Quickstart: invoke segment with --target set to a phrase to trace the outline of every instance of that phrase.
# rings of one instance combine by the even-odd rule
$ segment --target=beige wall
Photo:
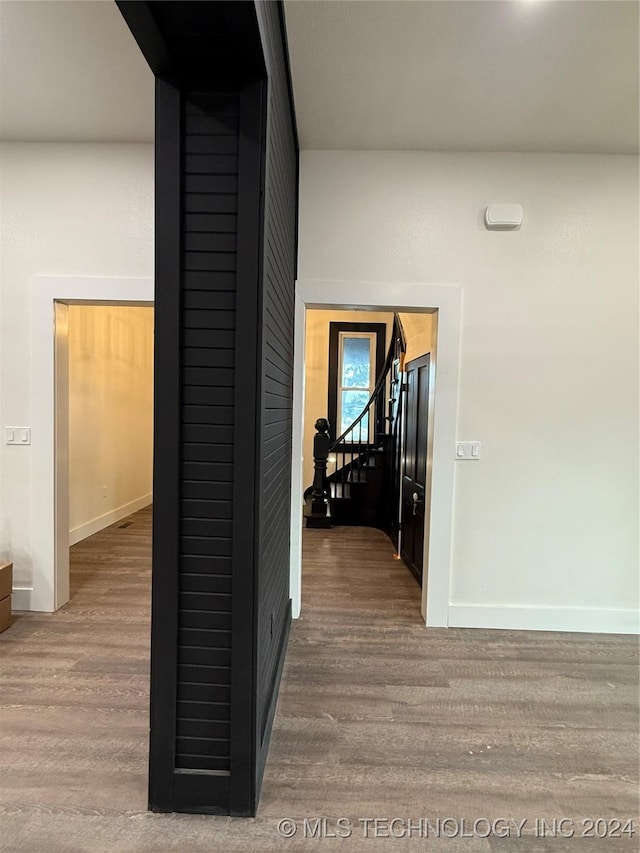
[[[426,313],[419,313],[415,312],[409,313],[400,312],[399,315],[404,330],[407,348],[406,353],[406,361],[409,361],[427,353],[431,352],[434,347],[433,334],[433,315]]]
[[[313,425],[319,417],[327,417],[328,370],[329,348],[329,322],[360,323],[385,323],[387,327],[387,346],[393,323],[393,314],[388,312],[341,311],[310,309],[306,313],[305,374],[305,392],[303,458],[304,482],[305,488],[313,482],[313,439],[315,432]],[[332,438],[335,436],[332,424]]]
[[[150,502],[152,485],[153,404],[153,307],[95,306],[71,305],[69,309],[69,513],[70,539],[73,543],[122,518]]]

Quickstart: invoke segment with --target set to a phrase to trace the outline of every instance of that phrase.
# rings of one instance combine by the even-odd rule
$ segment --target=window
[[[331,322],[329,338],[329,376],[327,413],[330,425],[330,434],[334,440],[345,431],[361,413],[368,401],[384,364],[385,354],[386,323],[343,323]],[[363,419],[361,428],[356,428],[353,436],[346,436],[346,440],[367,442],[375,440],[374,432],[382,431],[384,412],[369,412]]]
[[[359,416],[369,400],[375,384],[374,368],[375,364],[375,333],[339,332],[339,361],[338,366],[339,382],[337,408],[337,433],[342,434]],[[353,436],[347,436],[347,440],[369,440],[369,413],[367,413]]]

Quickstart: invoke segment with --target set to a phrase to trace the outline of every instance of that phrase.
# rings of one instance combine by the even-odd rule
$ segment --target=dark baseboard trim
[[[212,775],[186,771],[174,771],[173,778],[173,802],[171,811],[185,813],[191,813],[217,815],[229,815],[230,775]]]

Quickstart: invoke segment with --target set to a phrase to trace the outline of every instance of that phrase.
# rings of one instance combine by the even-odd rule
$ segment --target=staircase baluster
[[[330,527],[331,523],[328,516],[327,464],[331,442],[329,434],[329,423],[325,418],[321,418],[316,421],[315,426],[316,431],[313,448],[314,460],[314,476],[313,485],[310,497],[310,508],[305,514],[307,527]]]

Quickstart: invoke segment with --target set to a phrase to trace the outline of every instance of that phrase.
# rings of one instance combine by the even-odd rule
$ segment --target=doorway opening
[[[433,445],[430,440],[433,424],[429,419],[433,410],[434,372],[429,368],[436,363],[437,312],[389,312],[328,310],[307,307],[305,318],[305,423],[303,445],[305,527],[331,529],[327,542],[350,541],[335,535],[335,528],[343,526],[373,528],[386,532],[389,558],[401,559],[422,587],[423,572],[427,577],[425,538],[428,534],[428,512]],[[317,467],[314,452],[318,423],[322,437],[329,436],[323,481],[324,501],[318,499]],[[415,595],[419,612],[420,594]]]
[[[31,587],[20,590],[21,610],[55,612],[69,600],[69,411],[68,388],[69,373],[68,314],[69,308],[76,305],[127,306],[142,306],[152,310],[154,294],[153,279],[69,277],[37,277],[32,280],[32,316],[31,339],[32,365],[32,424],[33,430],[31,494],[33,537],[33,581]]]
[[[110,582],[126,591],[133,573],[138,578],[137,590],[143,600],[150,599],[151,520],[153,452],[153,306],[108,303],[66,304],[58,301],[55,306],[56,348],[56,432],[57,480],[56,513],[59,518],[58,535],[63,538],[66,531],[69,551],[69,593],[71,600],[80,590],[93,589],[99,597],[107,568],[112,576]],[[103,554],[111,554],[107,565]]]
[[[421,612],[426,625],[447,626],[448,620],[453,486],[461,301],[461,291],[458,286],[314,281],[303,281],[297,284],[294,392],[294,424],[292,470],[291,593],[294,618],[300,615],[301,601],[303,496],[312,481],[313,465],[313,425],[319,416],[322,398],[327,399],[327,383],[318,367],[323,358],[321,339],[313,331],[318,320],[337,322],[337,311],[357,311],[361,321],[393,323],[394,314],[408,318],[421,318],[431,328],[428,335],[412,332],[414,348],[403,362],[402,378],[389,374],[386,386],[378,389],[381,399],[386,394],[390,405],[398,396],[393,390],[406,384],[406,367],[411,366],[423,377],[416,387],[423,400],[413,400],[416,436],[420,435],[419,473],[415,467],[404,491],[408,502],[402,500],[402,489],[397,489],[398,555],[402,554],[402,528],[412,526],[414,544],[409,555],[405,536],[404,558],[420,556],[424,571],[421,594]],[[380,448],[366,446],[363,454],[359,445],[353,459],[345,466],[350,471],[344,479],[349,492],[354,491],[349,481],[362,479],[362,470],[354,478],[352,468],[369,468],[368,455]],[[416,451],[417,445],[406,445],[407,438],[404,434],[396,443],[400,451],[400,461],[395,470],[402,480],[408,472],[407,453]],[[427,363],[419,364],[419,358],[427,355]],[[436,392],[436,363],[438,379]]]

